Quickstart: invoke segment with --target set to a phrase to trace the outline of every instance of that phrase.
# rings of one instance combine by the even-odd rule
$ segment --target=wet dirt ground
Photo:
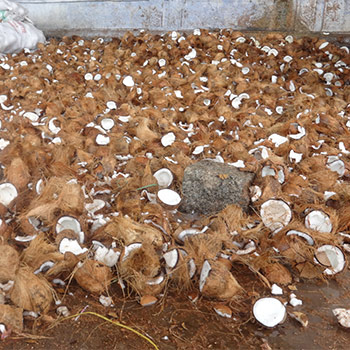
[[[111,291],[115,307],[106,308],[100,304],[97,297],[89,295],[73,284],[69,288],[69,292],[63,300],[63,304],[68,306],[72,314],[79,312],[88,305],[86,311],[95,312],[129,326],[152,339],[159,349],[169,350],[182,349],[214,349],[309,350],[341,350],[350,348],[350,330],[340,327],[331,310],[336,307],[350,308],[350,270],[329,281],[300,281],[293,292],[303,301],[303,305],[295,308],[288,307],[290,311],[301,311],[307,315],[309,322],[308,328],[304,328],[289,316],[284,323],[272,329],[261,327],[251,315],[252,304],[258,295],[246,295],[228,304],[233,309],[233,317],[229,319],[218,316],[213,310],[214,302],[200,298],[195,304],[187,298],[187,293],[176,293],[169,291],[164,299],[149,307],[143,307],[136,301],[134,295],[124,299],[119,287],[114,286]],[[72,318],[57,322],[57,317],[53,310],[46,318],[34,320],[28,317],[25,322],[25,331],[34,334],[34,338],[17,337],[13,335],[0,343],[0,348],[8,350],[30,350],[64,349],[79,350],[108,349],[114,350],[153,349],[152,345],[137,335],[92,315],[82,315],[78,319]],[[270,296],[269,290],[258,281],[249,270],[240,272],[241,278],[245,277],[245,284],[260,294]],[[282,299],[288,300],[289,288],[284,288]]]

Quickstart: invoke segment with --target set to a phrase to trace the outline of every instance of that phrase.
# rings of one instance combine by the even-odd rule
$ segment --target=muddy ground
[[[332,314],[332,307],[350,307],[350,273],[348,269],[346,272],[329,281],[302,281],[296,285],[297,289],[294,293],[303,301],[303,305],[292,309],[304,312],[309,318],[309,325],[305,329],[290,317],[281,325],[269,330],[258,325],[251,314],[251,304],[253,296],[247,295],[230,303],[234,311],[233,317],[229,319],[218,316],[212,308],[215,303],[201,298],[195,303],[191,302],[185,294],[175,295],[169,291],[166,298],[151,307],[141,307],[132,296],[124,298],[117,284],[110,291],[116,306],[108,308],[102,306],[96,297],[87,294],[74,284],[70,285],[68,293],[62,303],[68,306],[72,314],[79,312],[88,305],[87,311],[95,312],[129,326],[150,337],[161,350],[184,349],[222,349],[303,350],[340,350],[349,348],[350,340],[350,330],[341,328]],[[82,350],[105,349],[115,350],[152,349],[152,345],[130,331],[114,325],[92,315],[81,315],[78,320],[70,319],[57,322],[57,316],[52,312],[44,320],[27,318],[25,322],[25,331],[35,333],[34,338],[17,337],[13,336],[0,342],[0,348],[8,350],[38,350],[59,349]],[[265,295],[270,295],[269,291],[248,271],[234,271],[245,277],[245,284]],[[286,299],[289,295],[283,294]]]

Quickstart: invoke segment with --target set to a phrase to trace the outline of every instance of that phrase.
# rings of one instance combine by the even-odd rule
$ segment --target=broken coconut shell
[[[289,223],[292,217],[292,213],[290,207],[284,201],[280,200],[271,199],[261,204],[260,215],[265,226],[275,233],[276,233]]]
[[[316,250],[315,255],[316,262],[322,265],[328,267],[323,272],[328,275],[332,275],[340,272],[344,269],[345,265],[345,258],[344,254],[341,249],[335,246],[329,245],[323,245]]]

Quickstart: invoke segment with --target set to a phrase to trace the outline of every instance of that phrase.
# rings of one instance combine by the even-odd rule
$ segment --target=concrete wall
[[[239,30],[279,30],[293,32],[317,32],[343,33],[350,34],[350,0],[114,0],[110,1],[96,0],[87,1],[83,0],[16,0],[29,10],[29,15],[36,25],[48,35],[78,34],[87,36],[102,35],[108,36],[119,34],[129,29],[145,29],[163,32],[174,30],[184,31],[196,28],[231,28]]]

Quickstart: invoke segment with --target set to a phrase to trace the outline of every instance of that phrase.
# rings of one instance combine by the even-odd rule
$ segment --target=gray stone
[[[250,200],[248,189],[254,177],[254,173],[241,171],[230,165],[209,160],[203,160],[189,166],[185,169],[182,186],[182,194],[183,196],[179,211],[185,213],[208,214],[216,213],[220,211],[230,204],[235,204],[240,206],[245,210],[247,210]]]

